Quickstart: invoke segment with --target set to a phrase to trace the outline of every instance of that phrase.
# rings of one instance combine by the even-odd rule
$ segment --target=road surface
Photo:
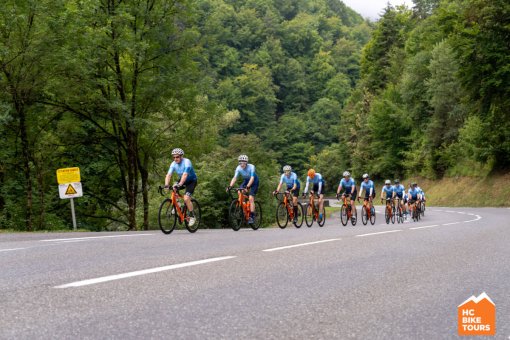
[[[510,208],[428,208],[422,221],[386,225],[380,213],[374,225],[341,226],[338,218],[330,218],[324,227],[276,228],[257,230],[200,230],[194,234],[179,230],[167,236],[158,231],[113,233],[32,233],[0,234],[0,339],[246,339],[448,339],[457,337],[457,306],[470,297],[486,292],[496,305],[496,338],[509,339],[510,333]]]

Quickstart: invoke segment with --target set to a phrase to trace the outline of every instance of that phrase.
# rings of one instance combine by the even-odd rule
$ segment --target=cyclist
[[[291,193],[293,197],[294,223],[298,221],[298,200],[300,188],[300,183],[297,177],[296,173],[292,172],[292,169],[290,165],[285,165],[283,168],[284,173],[281,176],[280,181],[276,190],[272,193],[275,194],[279,192],[283,183],[285,182],[287,189],[287,191]]]
[[[400,199],[400,205],[404,214],[407,214],[407,210],[405,206],[405,197],[404,199],[405,188],[401,183],[400,185],[399,179],[395,179],[394,182],[394,186],[393,186],[395,194],[395,197]]]
[[[417,186],[417,190],[420,192],[421,196],[421,201],[425,202],[426,201],[425,197],[425,193],[424,193],[423,189],[420,189],[422,188],[418,186],[418,183]]]
[[[419,203],[421,199],[421,194],[419,190],[418,189],[416,181],[411,184],[409,191],[408,189],[408,204],[410,205],[416,202],[417,203]]]
[[[369,179],[369,175],[366,173],[362,175],[363,181],[362,183],[361,183],[359,196],[358,195],[358,200],[359,202],[359,197],[363,196],[362,195],[364,189],[365,191],[364,201],[369,201],[371,210],[371,214],[375,214],[375,210],[373,206],[373,199],[375,196],[375,187],[373,181]]]
[[[240,187],[249,190],[250,214],[248,224],[253,224],[255,216],[255,196],[258,190],[259,183],[259,179],[256,173],[254,164],[248,164],[248,156],[243,154],[238,157],[238,165],[235,171],[234,177],[233,177],[227,190],[230,190],[235,183],[240,174],[243,178],[243,182]]]
[[[191,201],[191,197],[197,185],[197,176],[190,160],[184,157],[184,151],[179,148],[174,148],[172,152],[173,161],[170,166],[165,179],[165,189],[169,189],[169,185],[174,171],[178,176],[178,182],[173,186],[173,190],[176,191],[185,187],[184,201],[189,212],[190,219],[189,222],[189,226],[193,226],[196,221],[193,211],[193,205]]]
[[[342,178],[339,184],[337,191],[336,197],[338,198],[340,197],[340,193],[343,188],[344,192],[341,196],[343,200],[344,199],[346,195],[351,195],[351,203],[353,211],[356,209],[355,204],[355,203],[357,192],[355,181],[351,176],[350,172],[346,171],[344,171],[343,176],[345,178]]]
[[[309,185],[311,182],[313,185],[311,192],[310,190],[310,195],[316,194],[319,199],[319,222],[321,222],[323,217],[322,215],[323,203],[324,199],[323,198],[323,193],[322,193],[325,183],[324,179],[320,173],[316,173],[314,169],[309,169],[307,174],[306,185],[303,193],[303,197],[305,197],[308,191]]]
[[[392,199],[395,197],[395,193],[394,188],[391,184],[391,182],[390,180],[386,180],[385,183],[385,187],[384,185],[381,191],[381,200],[382,202],[384,198],[388,199]]]

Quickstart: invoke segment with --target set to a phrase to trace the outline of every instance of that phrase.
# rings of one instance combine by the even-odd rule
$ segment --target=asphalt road
[[[379,213],[376,225],[341,226],[338,218],[329,219],[324,227],[275,229],[247,230],[200,230],[194,234],[179,230],[168,236],[156,231],[125,233],[0,234],[0,339],[290,339],[448,339],[457,337],[457,306],[470,297],[486,292],[496,305],[496,339],[510,339],[510,209],[428,208],[424,219],[419,222],[386,225]]]

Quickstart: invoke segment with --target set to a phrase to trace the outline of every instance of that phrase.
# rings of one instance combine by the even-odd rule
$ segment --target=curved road
[[[181,230],[166,236],[157,231],[125,233],[0,234],[0,339],[40,339],[96,338],[127,339],[151,338],[180,339],[310,339],[352,338],[369,339],[445,339],[457,337],[457,307],[471,296],[486,292],[496,305],[496,338],[510,338],[510,208],[428,208],[422,221],[386,225],[380,213],[375,225],[341,226],[338,218],[329,219],[324,227],[275,229],[252,230],[199,230],[195,235]]]

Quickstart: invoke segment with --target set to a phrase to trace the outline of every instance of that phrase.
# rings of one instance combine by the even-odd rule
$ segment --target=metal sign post
[[[75,215],[74,202],[73,198],[70,198],[71,208],[72,216],[73,226],[73,230],[75,231],[77,230],[76,219]]]

